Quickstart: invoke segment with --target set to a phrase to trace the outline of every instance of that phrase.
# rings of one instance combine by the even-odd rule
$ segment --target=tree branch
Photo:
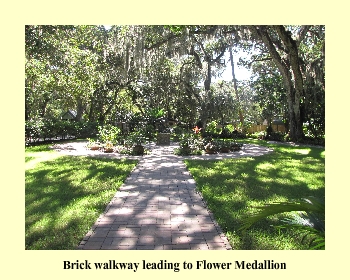
[[[180,77],[183,71],[183,69],[186,65],[193,64],[196,62],[194,61],[196,60],[192,59],[188,61],[183,63],[181,67],[180,68]]]
[[[307,33],[311,27],[310,25],[304,25],[306,26],[302,26],[300,30],[298,32],[296,40],[297,46],[299,46],[301,42],[305,37]]]
[[[257,58],[253,57],[253,59],[247,64],[249,68],[250,67],[251,67],[254,62],[267,61],[271,61],[272,59],[272,57],[261,58]]]
[[[273,60],[283,76],[290,78],[289,68],[287,66],[283,61],[280,55],[277,51],[267,31],[265,26],[252,26],[251,29],[263,42],[266,46]]]
[[[221,58],[224,54],[226,51],[226,46],[222,46],[222,48],[221,53],[211,62],[215,62],[218,63],[219,62]]]

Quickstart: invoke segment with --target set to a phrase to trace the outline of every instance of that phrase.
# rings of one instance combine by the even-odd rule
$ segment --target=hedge
[[[77,122],[57,120],[43,120],[39,119],[37,120],[31,120],[25,122],[25,142],[26,144],[55,139],[80,138],[96,137],[97,132],[98,123],[92,122]]]

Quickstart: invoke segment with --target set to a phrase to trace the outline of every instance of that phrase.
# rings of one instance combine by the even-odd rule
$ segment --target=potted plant
[[[107,141],[104,146],[104,151],[105,153],[109,153],[114,152],[114,146],[112,142],[111,141]]]
[[[144,153],[144,147],[141,145],[134,145],[133,148],[133,154],[138,155],[143,155]]]
[[[203,147],[205,148],[205,152],[208,154],[213,154],[217,153],[217,148],[214,142],[209,142]]]
[[[88,138],[89,143],[87,144],[87,148],[89,148],[91,150],[99,150],[101,148],[101,144],[97,141],[93,140],[95,139]]]
[[[220,144],[220,152],[223,153],[229,153],[230,151],[230,142],[225,140],[226,139],[223,139]]]
[[[134,144],[132,150],[133,150],[133,154],[139,155],[143,155],[145,150],[143,145],[142,144],[145,140],[145,138],[140,130],[139,131],[135,131],[130,134],[129,137],[130,141]]]
[[[190,155],[192,150],[191,147],[191,142],[190,138],[183,134],[180,139],[179,143],[181,154],[186,155]]]

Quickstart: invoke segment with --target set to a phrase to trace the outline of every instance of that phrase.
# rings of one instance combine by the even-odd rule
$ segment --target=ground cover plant
[[[79,242],[108,204],[117,190],[137,163],[133,160],[127,160],[71,156],[61,156],[57,153],[49,150],[49,145],[26,148],[25,195],[25,249],[75,249]]]
[[[281,226],[281,218],[288,218],[288,214],[273,215],[254,224],[245,231],[238,230],[247,218],[256,212],[252,206],[262,206],[269,203],[291,201],[311,196],[324,199],[325,193],[325,152],[323,148],[309,147],[294,147],[286,145],[268,144],[251,140],[250,142],[268,145],[274,148],[274,153],[252,158],[229,159],[217,161],[213,160],[208,161],[200,160],[185,160],[186,165],[197,183],[197,187],[202,194],[214,216],[228,237],[233,249],[252,250],[287,249],[295,250],[309,248],[309,240],[303,239],[303,235],[294,229],[286,228],[278,230],[270,225]]]

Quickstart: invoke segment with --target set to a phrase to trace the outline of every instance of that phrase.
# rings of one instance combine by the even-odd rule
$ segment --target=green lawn
[[[260,157],[222,160],[218,161],[189,160],[184,161],[196,181],[198,189],[202,192],[203,196],[218,222],[228,237],[233,248],[238,250],[299,249],[308,249],[308,243],[302,240],[302,235],[290,230],[277,230],[270,225],[280,225],[278,217],[274,216],[268,219],[258,222],[244,233],[238,230],[247,214],[254,212],[251,206],[263,205],[267,203],[297,199],[309,196],[325,197],[325,152],[324,148],[294,147],[282,145],[267,145],[274,148],[275,152]]]
[[[57,152],[49,151],[47,146],[26,148],[25,195],[25,249],[75,249],[79,243],[112,198],[117,190],[137,163],[137,161],[99,158],[68,156],[60,156]]]

